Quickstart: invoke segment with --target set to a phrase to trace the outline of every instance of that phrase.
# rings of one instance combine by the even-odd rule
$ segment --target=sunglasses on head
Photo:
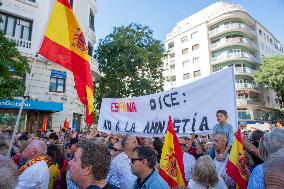
[[[187,145],[185,144],[180,144],[181,147],[185,147]]]

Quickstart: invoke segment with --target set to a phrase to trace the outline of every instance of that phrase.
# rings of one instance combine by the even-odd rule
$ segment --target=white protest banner
[[[137,136],[164,136],[167,129],[167,125],[169,114],[172,118],[176,133],[180,136],[187,136],[191,133],[210,133],[213,127],[217,123],[216,116],[216,111],[220,109],[226,110],[229,116],[227,122],[233,125],[234,129],[237,130],[238,123],[237,118],[236,95],[235,88],[234,69],[232,67],[216,73],[212,75],[189,84],[177,88],[162,92],[144,96],[129,98],[104,98],[102,101],[98,125],[98,130],[103,132],[114,133],[119,133],[123,134],[130,133]]]

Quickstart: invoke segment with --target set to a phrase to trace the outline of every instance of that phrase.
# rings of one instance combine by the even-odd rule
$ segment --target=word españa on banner
[[[137,111],[136,107],[135,102],[112,102],[111,105],[111,112],[137,112]]]

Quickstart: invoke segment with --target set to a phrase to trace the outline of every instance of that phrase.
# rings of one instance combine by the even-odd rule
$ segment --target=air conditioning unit
[[[31,96],[30,99],[36,101],[39,99],[35,96]]]
[[[67,101],[67,97],[61,97],[61,101],[65,101],[66,102]]]

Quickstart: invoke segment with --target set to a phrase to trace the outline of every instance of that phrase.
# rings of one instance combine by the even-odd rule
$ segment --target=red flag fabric
[[[67,132],[69,128],[69,122],[67,118],[67,116],[64,122],[64,128]]]
[[[234,140],[226,167],[226,171],[229,176],[236,182],[236,188],[245,189],[247,188],[247,178],[245,164],[245,159],[242,141],[241,131],[240,128],[239,128],[236,134],[235,140]]]
[[[81,28],[74,13],[70,4],[69,0],[57,0],[55,4],[48,23],[43,40],[39,53],[40,54],[51,61],[55,62],[59,64],[72,72],[74,76],[74,80],[75,86],[78,96],[81,101],[86,107],[86,116],[85,120],[88,125],[92,125],[93,121],[94,106],[93,103],[94,90],[90,66],[90,58],[88,54],[88,50],[84,36]]]
[[[183,159],[183,153],[179,143],[178,139],[174,130],[173,124],[170,115],[169,117],[168,126],[166,135],[162,151],[162,153],[160,161],[160,171],[159,169],[160,174],[163,178],[169,185],[172,188],[182,187],[186,187],[187,183],[186,183],[184,170]]]
[[[45,114],[42,125],[41,132],[45,132],[46,131],[46,127],[47,121],[46,115]]]

